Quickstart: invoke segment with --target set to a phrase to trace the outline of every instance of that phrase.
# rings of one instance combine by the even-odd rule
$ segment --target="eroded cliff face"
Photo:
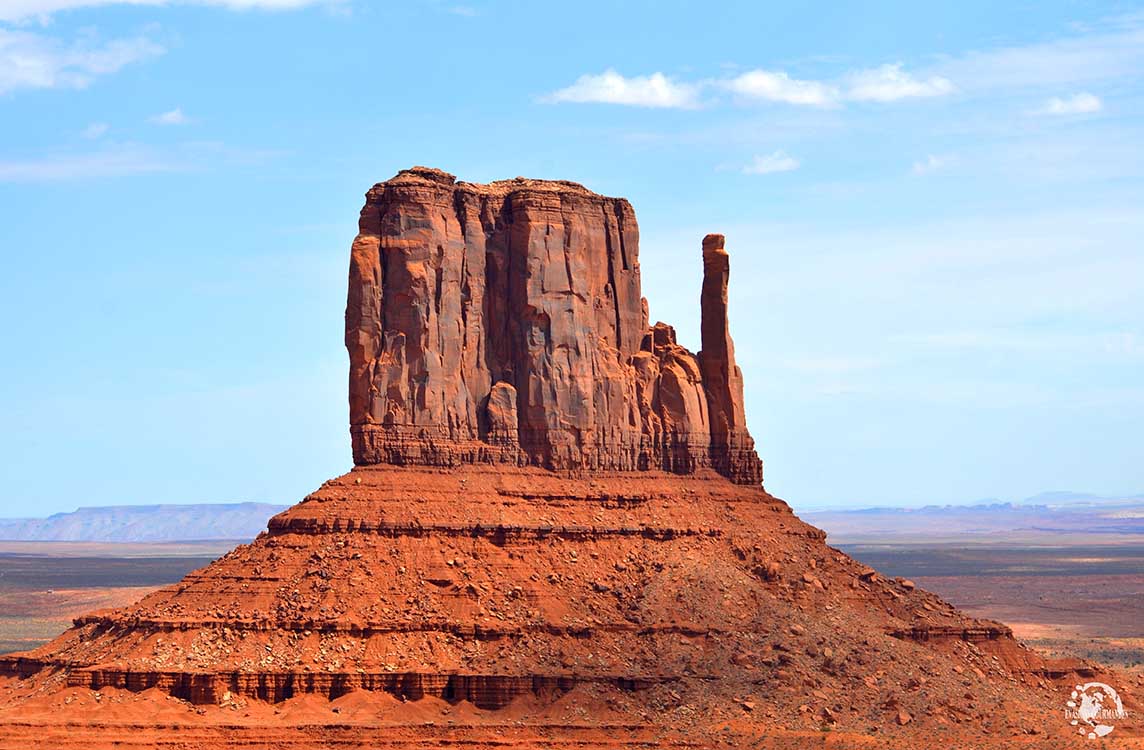
[[[450,465],[465,463],[504,463],[560,469],[663,470],[686,474],[707,466],[742,484],[761,484],[763,470],[743,418],[742,379],[734,360],[726,313],[728,262],[721,235],[704,240],[703,353],[698,357],[677,344],[672,329],[662,323],[650,328],[640,289],[637,221],[627,200],[600,196],[572,182],[518,179],[482,185],[460,182],[440,170],[412,168],[369,190],[352,251],[346,317],[346,342],[350,357],[350,412],[355,464]]]

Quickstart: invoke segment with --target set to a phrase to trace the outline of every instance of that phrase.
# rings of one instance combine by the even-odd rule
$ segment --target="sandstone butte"
[[[350,359],[349,400],[354,466],[275,518],[257,539],[129,607],[86,615],[52,643],[0,659],[0,747],[135,748],[464,747],[1052,748],[1089,747],[1063,715],[1072,684],[1096,679],[1118,685],[1131,713],[1101,746],[1144,747],[1136,682],[1079,660],[1048,660],[1019,644],[1003,624],[973,619],[907,581],[885,577],[836,550],[762,486],[762,466],[744,420],[743,387],[728,324],[729,257],[720,234],[702,239],[701,351],[690,353],[663,322],[650,325],[640,286],[638,225],[630,204],[569,182],[516,179],[479,186],[419,166],[369,190],[351,253],[345,337]]]

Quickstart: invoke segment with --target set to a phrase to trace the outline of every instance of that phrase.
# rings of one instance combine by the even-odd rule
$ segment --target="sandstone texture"
[[[461,182],[439,170],[415,167],[375,186],[367,195],[352,250],[345,339],[350,356],[350,409],[355,463],[452,466],[464,463],[503,463],[575,470],[663,470],[685,474],[707,466],[741,484],[760,484],[763,470],[743,418],[743,390],[727,323],[728,258],[719,235],[704,240],[703,350],[698,357],[649,327],[639,276],[639,229],[628,201],[600,196],[575,183],[519,179],[482,185]]]
[[[470,186],[434,169],[415,168],[371,189],[353,248],[346,321],[355,466],[272,519],[265,533],[181,581],[126,607],[86,615],[50,645],[0,659],[0,748],[619,747],[886,748],[1085,747],[1062,713],[1073,683],[1095,679],[1117,682],[1132,714],[1103,747],[1144,747],[1133,681],[1078,660],[1049,661],[1019,644],[1003,624],[974,619],[908,581],[888,578],[842,554],[761,486],[761,467],[744,421],[742,376],[735,363],[727,316],[728,255],[718,234],[702,240],[702,352],[691,354],[665,323],[648,326],[640,295],[635,218],[629,205],[569,183],[520,180]]]

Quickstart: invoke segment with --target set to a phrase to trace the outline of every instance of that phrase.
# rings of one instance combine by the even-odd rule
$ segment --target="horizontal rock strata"
[[[813,678],[836,690],[866,690],[863,681],[873,671],[910,674],[913,649],[923,645],[968,666],[979,648],[1004,660],[1007,679],[1040,680],[1046,663],[1016,646],[1004,625],[968,619],[930,593],[878,574],[824,545],[824,533],[796,519],[787,505],[758,488],[733,484],[709,468],[692,474],[601,472],[586,480],[532,467],[464,465],[449,470],[375,464],[329,481],[299,504],[271,519],[267,532],[203,569],[125,609],[86,614],[57,642],[29,654],[0,658],[0,673],[33,682],[55,674],[73,688],[159,691],[204,706],[238,698],[280,703],[308,693],[333,700],[356,691],[382,692],[409,701],[430,697],[496,710],[525,695],[547,703],[575,689],[601,689],[636,696],[666,686],[700,685],[714,695]]]

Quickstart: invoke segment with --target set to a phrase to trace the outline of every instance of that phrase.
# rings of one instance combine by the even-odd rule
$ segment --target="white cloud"
[[[605,103],[657,108],[694,108],[698,106],[698,85],[678,83],[658,72],[645,76],[625,77],[614,70],[610,69],[599,75],[583,75],[572,84],[545,97],[546,102]]]
[[[820,81],[794,79],[783,71],[773,72],[760,69],[749,71],[731,79],[721,82],[721,86],[743,97],[754,99],[822,107],[836,106],[839,95],[838,88]]]
[[[177,107],[169,111],[154,116],[148,119],[150,123],[161,125],[182,125],[188,123],[189,119],[185,116],[180,107]]]
[[[931,97],[946,95],[954,91],[955,87],[949,79],[939,76],[917,77],[903,70],[901,62],[847,73],[838,83],[824,81],[796,79],[781,71],[754,70],[719,83],[721,87],[747,98],[821,107],[838,106],[843,100],[889,102],[908,98]]]
[[[163,47],[144,37],[111,40],[103,43],[87,41],[68,44],[40,34],[0,28],[0,94],[20,89],[39,88],[84,88],[98,76],[113,73],[132,63],[155,57],[165,52]]]
[[[1053,97],[1046,101],[1041,109],[1037,110],[1037,114],[1056,115],[1066,115],[1096,113],[1104,107],[1102,101],[1095,95],[1086,92],[1082,92],[1066,99]]]
[[[922,71],[910,72],[900,62],[851,71],[828,79],[799,79],[782,70],[754,69],[732,77],[672,85],[685,89],[692,100],[705,88],[730,92],[744,100],[768,101],[823,108],[834,107],[849,102],[893,102],[913,98],[929,98],[949,95],[957,91],[972,96],[1008,91],[1039,91],[1090,86],[1107,82],[1135,80],[1144,68],[1144,15],[1137,14],[1092,25],[1082,33],[1027,45],[980,50],[944,57]],[[1069,99],[1049,100],[1040,114],[1068,114],[1097,111],[1101,105],[1094,95],[1083,93]]]
[[[19,21],[38,18],[45,19],[58,12],[78,9],[117,5],[129,5],[160,6],[172,4],[187,4],[218,7],[235,10],[288,10],[332,2],[330,0],[79,0],[1,0],[0,5],[0,21]]]
[[[924,159],[914,162],[912,166],[912,172],[916,175],[921,176],[943,170],[956,163],[957,159],[954,155],[938,155],[930,154]]]
[[[742,169],[744,174],[759,175],[797,170],[800,165],[799,161],[782,150],[777,150],[767,155],[756,155],[751,163]]]
[[[898,63],[850,72],[837,81],[792,78],[787,72],[755,69],[727,78],[688,83],[671,80],[659,72],[645,77],[626,78],[611,69],[600,75],[584,75],[573,84],[550,95],[544,100],[555,102],[599,102],[651,107],[697,107],[701,90],[714,88],[728,92],[743,101],[776,102],[800,106],[823,108],[839,107],[845,101],[868,102],[890,102],[908,98],[941,96],[956,90],[950,79],[939,76],[917,77],[908,73]]]
[[[845,77],[847,85],[846,98],[853,101],[890,102],[908,98],[914,98],[942,96],[953,92],[955,88],[950,80],[940,76],[916,77],[902,70],[902,63],[896,63],[850,73]]]
[[[86,127],[81,133],[82,137],[93,140],[101,137],[106,134],[110,127],[106,123],[98,122],[93,122]]]

